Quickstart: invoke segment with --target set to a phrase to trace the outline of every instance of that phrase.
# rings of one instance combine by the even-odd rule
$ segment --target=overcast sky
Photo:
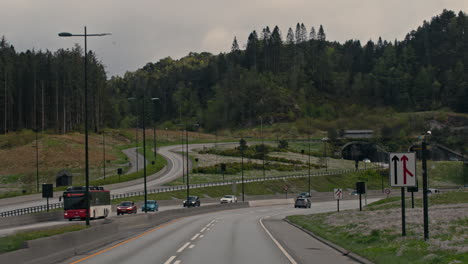
[[[233,39],[236,35],[240,46],[244,48],[249,33],[254,30],[260,32],[267,24],[272,29],[276,24],[281,28],[283,40],[289,27],[295,28],[297,22],[304,23],[309,32],[312,25],[318,30],[319,24],[323,25],[328,40],[343,42],[349,39],[360,39],[363,45],[370,39],[375,40],[380,36],[387,40],[402,39],[410,31],[417,28],[423,21],[441,13],[444,8],[458,12],[468,12],[468,0],[266,0],[165,0],[81,0],[77,1],[63,0],[1,0],[0,11],[0,33],[19,51],[30,49],[55,51],[60,48],[71,48],[76,42],[83,46],[83,38],[58,38],[57,33],[65,31],[83,35],[83,28],[86,24],[89,33],[111,32],[112,36],[88,38],[88,49],[94,50],[105,66],[109,76],[122,75],[127,71],[134,71],[149,62],[155,62],[167,56],[177,59],[190,53],[206,51],[216,54],[230,50]]]

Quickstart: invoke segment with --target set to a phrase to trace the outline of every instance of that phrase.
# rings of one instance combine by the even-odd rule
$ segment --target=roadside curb
[[[302,227],[292,222],[285,218],[282,220],[293,226],[301,230],[316,239],[323,243],[339,252],[345,256],[347,256],[356,261],[363,264],[374,264],[374,263],[352,252],[348,251],[348,250],[337,245],[332,242],[325,239]]]

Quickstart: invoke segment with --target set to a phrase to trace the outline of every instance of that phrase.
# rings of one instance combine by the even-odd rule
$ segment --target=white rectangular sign
[[[337,200],[341,200],[343,198],[343,194],[342,189],[334,189],[334,198]]]
[[[394,187],[410,187],[417,186],[416,173],[416,156],[414,152],[410,152],[408,153],[390,153],[389,159],[390,165],[389,163],[390,169],[390,185]]]

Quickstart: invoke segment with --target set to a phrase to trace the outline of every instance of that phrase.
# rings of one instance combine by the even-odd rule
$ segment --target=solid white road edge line
[[[190,242],[187,242],[187,243],[182,246],[182,247],[177,250],[177,253],[179,253],[183,251],[186,247],[190,245]]]
[[[200,232],[204,232],[206,229],[206,227],[204,227],[204,228],[200,230]]]
[[[177,257],[176,256],[172,256],[165,262],[163,263],[166,264],[170,264],[172,261],[173,260]]]
[[[196,235],[191,238],[192,241],[196,239],[200,234],[201,233],[197,233]]]
[[[173,263],[175,264],[180,264],[181,262],[181,260],[178,260]]]
[[[291,264],[297,264],[297,263],[292,257],[281,245],[273,236],[267,229],[264,225],[263,223],[263,219],[262,217],[259,221],[260,224],[265,231],[276,245],[287,258]]]

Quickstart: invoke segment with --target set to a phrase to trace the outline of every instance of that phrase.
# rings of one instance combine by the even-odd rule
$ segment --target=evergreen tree
[[[317,38],[315,30],[315,29],[312,25],[309,36],[309,40],[316,40]]]
[[[287,34],[286,40],[286,44],[291,45],[295,43],[294,34],[292,29],[290,28],[289,27]]]
[[[326,35],[325,33],[322,25],[320,25],[319,30],[317,35],[317,39],[320,41],[322,41],[322,42],[326,40]]]
[[[234,39],[232,43],[231,50],[231,52],[236,53],[240,51],[240,50],[236,37],[234,37]]]

